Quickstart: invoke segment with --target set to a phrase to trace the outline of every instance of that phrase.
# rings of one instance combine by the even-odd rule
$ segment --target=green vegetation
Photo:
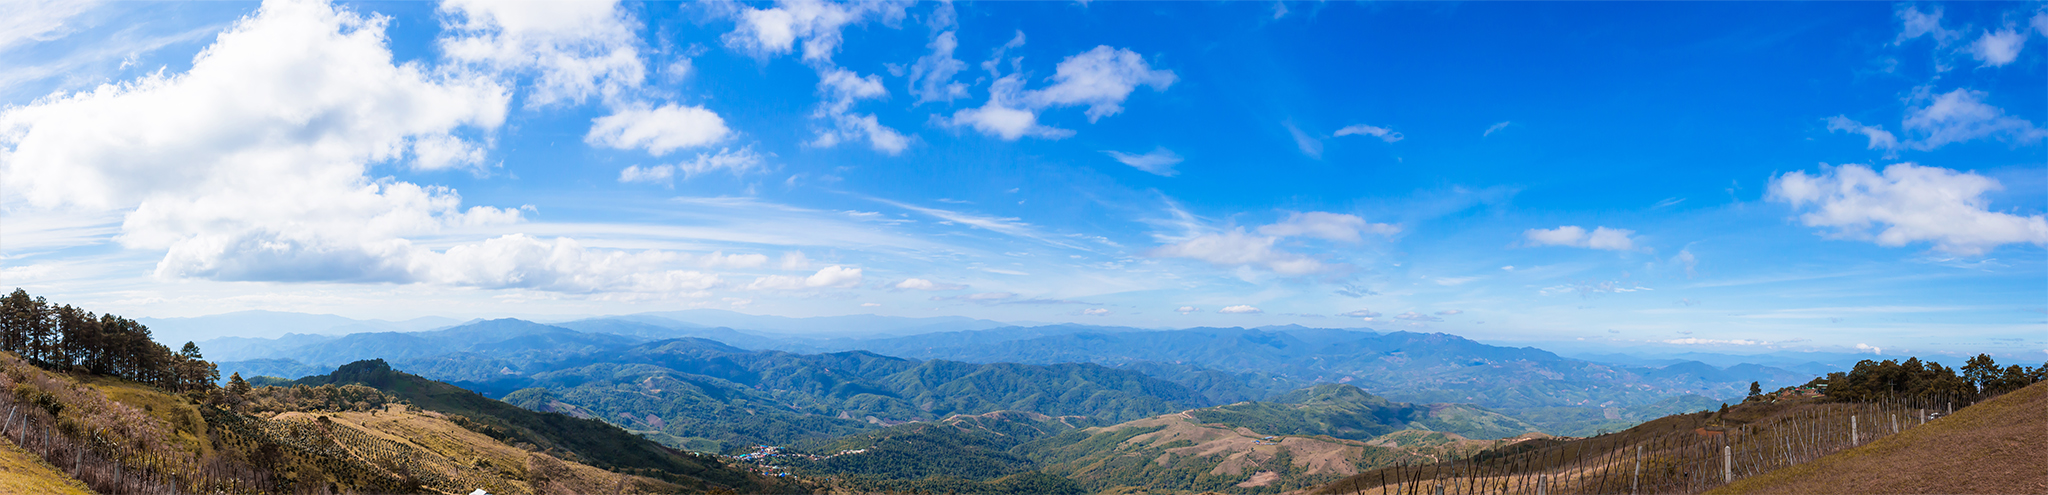
[[[1816,380],[1809,385],[1821,385],[1829,398],[1845,401],[1867,401],[1898,398],[1936,398],[1972,402],[1980,396],[1990,396],[2020,389],[2038,381],[2048,380],[2048,364],[2032,369],[2016,365],[2000,368],[1991,356],[1980,354],[1967,362],[1959,376],[1955,370],[1933,362],[1924,362],[1914,357],[1901,362],[1892,360],[1877,361],[1862,360],[1849,373],[1837,372]]]
[[[555,453],[565,459],[602,468],[684,482],[695,479],[726,486],[748,486],[752,481],[742,474],[723,467],[716,459],[669,449],[598,420],[576,418],[565,414],[536,412],[485,397],[467,390],[394,370],[381,360],[369,360],[344,365],[328,375],[306,377],[294,382],[293,390],[342,385],[337,391],[353,386],[365,386],[423,409],[447,414],[457,424],[512,445],[531,445],[540,450]]]

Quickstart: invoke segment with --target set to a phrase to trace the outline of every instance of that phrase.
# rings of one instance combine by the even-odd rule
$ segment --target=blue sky
[[[2039,4],[1723,3],[542,3],[280,1],[263,3],[26,3],[0,27],[0,165],[6,168],[0,284],[126,316],[178,317],[263,308],[373,318],[578,315],[703,308],[792,316],[872,314],[1166,327],[1288,324],[1447,332],[1488,340],[1733,351],[1824,349],[1892,353],[1990,352],[2033,359],[2048,351],[2048,154],[2048,15]]]

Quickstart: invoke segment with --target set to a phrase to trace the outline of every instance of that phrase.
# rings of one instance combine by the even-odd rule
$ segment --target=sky
[[[8,3],[0,39],[0,283],[63,303],[131,317],[185,317],[258,309],[384,319],[615,314],[705,308],[794,317],[859,314],[1163,327],[1301,325],[1452,333],[1482,340],[1741,352],[1820,349],[1885,355],[1978,353],[2038,359],[2048,352],[2048,8],[2038,3],[1411,3],[1289,2],[677,3],[349,2],[27,2]]]

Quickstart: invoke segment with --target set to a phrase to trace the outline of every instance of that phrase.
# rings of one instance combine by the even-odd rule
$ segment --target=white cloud
[[[1916,7],[1908,5],[1897,10],[1895,15],[1901,22],[1901,30],[1894,43],[1899,44],[1925,35],[1935,40],[1938,45],[1946,45],[1962,36],[1961,32],[1943,28],[1940,23],[1943,12],[1939,7],[1935,8],[1929,13],[1920,12]]]
[[[662,156],[674,150],[706,146],[726,139],[730,133],[722,118],[700,106],[682,106],[670,104],[655,108],[628,108],[616,110],[612,115],[592,119],[593,125],[584,139],[586,143],[620,149],[643,149],[653,156]]]
[[[1291,122],[1283,122],[1283,126],[1287,129],[1297,145],[1298,149],[1305,155],[1313,159],[1322,159],[1323,145],[1320,139],[1301,130]]]
[[[1679,253],[1672,258],[1672,262],[1676,263],[1683,266],[1687,277],[1693,279],[1696,275],[1696,269],[1698,261],[1696,256],[1687,249],[1682,249]]]
[[[1193,306],[1183,306],[1176,309],[1175,311],[1179,313],[1184,315],[1189,314],[1200,311],[1200,309]]]
[[[96,6],[96,1],[48,0],[28,0],[8,3],[8,14],[0,17],[0,52],[16,45],[58,39],[65,35],[66,21]]]
[[[1265,235],[1277,237],[1305,236],[1335,241],[1352,242],[1362,242],[1362,234],[1376,234],[1390,236],[1400,233],[1400,225],[1367,222],[1363,218],[1353,215],[1322,212],[1295,212],[1281,222],[1258,228],[1258,232]]]
[[[1378,138],[1387,143],[1392,143],[1405,139],[1402,134],[1387,128],[1361,124],[1357,124],[1341,128],[1333,134],[1338,137],[1350,135],[1364,135]]]
[[[817,88],[824,100],[812,116],[828,123],[828,127],[818,129],[818,136],[809,144],[819,147],[831,148],[843,141],[867,139],[872,149],[891,155],[899,154],[909,146],[909,138],[900,132],[881,124],[875,115],[853,112],[852,108],[859,100],[887,98],[888,93],[881,83],[879,76],[871,75],[863,77],[849,70],[834,68],[820,71],[821,79]]]
[[[493,130],[504,121],[508,98],[506,89],[481,77],[435,75],[415,64],[395,65],[385,43],[383,18],[357,16],[316,1],[272,1],[222,34],[181,74],[156,74],[75,94],[54,96],[0,113],[0,162],[6,169],[6,187],[37,207],[127,212],[118,241],[130,248],[167,250],[157,275],[242,280],[417,280],[412,261],[421,251],[404,238],[464,226],[510,223],[520,218],[518,211],[485,207],[463,208],[455,190],[366,176],[371,165],[424,154],[428,166],[467,160],[452,136],[462,129]]]
[[[829,288],[849,288],[858,286],[862,279],[862,270],[857,268],[846,268],[836,265],[826,267],[807,277],[777,275],[760,277],[745,287],[750,290],[799,290]]]
[[[1393,317],[1393,318],[1403,320],[1421,322],[1440,322],[1443,320],[1435,316],[1414,312],[1410,311]]]
[[[908,76],[911,94],[916,97],[919,104],[930,102],[948,102],[968,96],[967,85],[954,81],[954,77],[967,67],[965,63],[952,56],[958,45],[955,31],[951,30],[955,23],[955,10],[950,2],[942,2],[934,10],[930,22],[934,30],[931,42],[927,45],[931,52],[920,58],[910,66]]]
[[[1502,121],[1504,122],[1497,123],[1490,126],[1482,133],[1482,137],[1488,137],[1492,134],[1508,127],[1512,123],[1509,121]]]
[[[1747,346],[1760,345],[1770,345],[1772,342],[1741,339],[1720,340],[1714,339],[1686,338],[1674,339],[1662,341],[1665,343],[1683,345],[1743,345]]]
[[[784,254],[780,261],[779,266],[780,270],[795,271],[807,270],[811,265],[810,261],[801,251],[792,251]]]
[[[1982,66],[1991,67],[2003,66],[2016,60],[2026,41],[2026,33],[2007,28],[1995,32],[1986,30],[1977,41],[1970,45],[1969,51],[1973,58],[1982,62]]]
[[[2000,245],[2018,243],[2048,245],[2048,221],[2041,215],[2026,216],[1990,211],[1984,193],[2003,188],[1996,180],[1972,173],[1902,162],[1885,168],[1882,175],[1863,165],[1826,166],[1818,176],[1796,171],[1773,178],[1766,198],[1790,204],[1796,210],[1806,211],[1799,217],[1806,226],[1831,228],[1833,236],[1872,240],[1882,246],[1897,246],[1924,241],[1933,243],[1936,250],[1963,255],[1978,255]]]
[[[1869,350],[1874,354],[1881,355],[1882,351],[1880,347],[1872,346],[1862,343],[1858,343],[1854,348],[1861,350]]]
[[[1092,316],[1105,316],[1111,314],[1110,310],[1102,308],[1089,308],[1081,311],[1081,315]]]
[[[1586,230],[1578,226],[1562,226],[1554,229],[1528,229],[1524,234],[1525,238],[1534,245],[1551,245],[1622,251],[1634,249],[1632,238],[1633,230],[1598,227],[1589,234]]]
[[[1434,313],[1439,316],[1450,316],[1455,315],[1462,314],[1462,310],[1453,309],[1449,310],[1444,310]]]
[[[838,3],[815,0],[785,0],[768,9],[757,9],[739,4],[718,4],[738,21],[736,29],[722,37],[728,47],[762,58],[789,53],[799,39],[803,45],[802,60],[814,68],[820,77],[817,89],[822,99],[812,117],[824,122],[809,145],[824,148],[836,147],[841,142],[866,139],[872,149],[890,155],[899,154],[910,145],[910,137],[882,124],[875,115],[853,111],[853,105],[862,100],[887,98],[888,93],[876,75],[864,76],[834,65],[831,58],[843,40],[841,32],[846,25],[862,23],[874,16],[891,23],[902,18],[909,2],[890,1]]]
[[[2043,36],[2048,36],[2048,12],[2040,12],[2031,18],[2030,23],[2031,27],[2039,34]]]
[[[1109,155],[1121,163],[1152,174],[1168,177],[1176,176],[1177,172],[1172,167],[1183,161],[1182,157],[1162,147],[1157,147],[1152,151],[1142,155],[1126,153],[1112,150],[1102,152]]]
[[[1089,108],[1084,112],[1091,123],[1122,111],[1121,104],[1141,85],[1163,92],[1178,79],[1171,70],[1155,70],[1134,52],[1104,45],[1062,60],[1056,67],[1052,85],[1038,90],[1026,90],[1022,74],[1004,75],[991,83],[989,100],[981,107],[960,110],[945,122],[954,126],[969,126],[984,134],[1012,140],[1027,136],[1055,139],[1071,136],[1073,131],[1037,124],[1037,112],[1050,108],[1085,105]],[[998,67],[994,64],[983,64],[993,72]]]
[[[698,264],[707,268],[755,268],[765,265],[769,259],[766,255],[756,253],[750,254],[736,254],[726,255],[721,251],[717,251],[699,258]]]
[[[1153,70],[1145,60],[1133,51],[1101,45],[1086,52],[1069,57],[1057,64],[1052,86],[1032,93],[1031,98],[1041,106],[1088,105],[1086,113],[1090,122],[1122,112],[1121,103],[1139,86],[1147,86],[1157,91],[1164,91],[1178,79],[1171,70]]]
[[[638,182],[667,184],[672,183],[675,168],[671,165],[662,165],[647,167],[642,167],[638,165],[633,165],[622,169],[618,181],[622,183],[631,183]]]
[[[1827,118],[1829,132],[1848,132],[1865,135],[1869,140],[1868,149],[1892,151],[1900,148],[1900,143],[1895,135],[1879,126],[1870,126],[1859,123],[1842,115]],[[1888,152],[1888,156],[1893,154]]]
[[[1381,313],[1365,309],[1361,309],[1343,313],[1339,313],[1338,316],[1342,316],[1360,318],[1368,320],[1381,316]]]
[[[841,32],[845,26],[865,22],[870,15],[878,16],[886,22],[894,22],[902,18],[909,2],[889,1],[836,3],[819,0],[785,0],[768,9],[756,9],[740,5],[732,12],[738,21],[735,30],[725,35],[722,40],[729,47],[763,58],[790,53],[799,39],[803,42],[802,60],[814,64],[829,64],[843,39]]]
[[[414,279],[449,285],[497,289],[522,288],[575,293],[622,291],[702,297],[709,294],[704,291],[724,284],[718,275],[686,270],[665,270],[660,267],[680,261],[682,254],[658,251],[629,252],[585,249],[572,239],[562,238],[546,241],[520,234],[513,234],[487,240],[481,243],[455,246],[442,253],[420,250],[411,259]]]
[[[1255,314],[1264,313],[1261,309],[1248,305],[1234,305],[1223,308],[1217,312],[1224,314]]]
[[[613,1],[565,2],[501,2],[482,0],[445,0],[438,8],[450,18],[445,28],[449,34],[439,40],[442,52],[453,61],[493,72],[533,74],[533,93],[526,98],[527,106],[534,107],[565,101],[582,102],[594,94],[612,101],[623,92],[641,85],[647,73],[639,55],[640,40],[635,33],[636,23]]]
[[[634,165],[621,170],[619,182],[624,183],[640,182],[667,185],[671,185],[677,172],[681,172],[685,179],[709,172],[726,171],[737,177],[752,172],[762,171],[764,167],[762,157],[749,147],[736,150],[724,149],[715,154],[709,153],[700,153],[691,161],[645,167]]]
[[[1319,272],[1327,268],[1323,263],[1305,256],[1275,249],[1276,237],[1252,235],[1240,229],[1229,232],[1203,235],[1177,243],[1156,248],[1147,254],[1157,257],[1196,259],[1220,266],[1255,266],[1286,275],[1301,275]]]
[[[1943,145],[1988,137],[2022,144],[2038,141],[2048,136],[2048,131],[2037,127],[2029,121],[2008,115],[1998,108],[1982,102],[1987,93],[1960,88],[1940,95],[1934,95],[1925,87],[1921,87],[1908,100],[1910,105],[1902,126],[1909,135],[1915,136],[1913,148],[1930,151]]]
[[[927,279],[909,278],[893,286],[898,289],[911,290],[936,291],[946,291],[966,289],[966,285],[942,283],[932,281]]]
[[[861,304],[861,307],[880,307],[883,305],[879,303],[875,303],[869,302],[871,303],[865,303]]]

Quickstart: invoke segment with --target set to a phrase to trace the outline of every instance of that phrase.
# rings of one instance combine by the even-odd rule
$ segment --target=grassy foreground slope
[[[93,493],[84,484],[49,465],[33,454],[4,439],[0,439],[0,493],[67,495],[89,495]]]
[[[2048,493],[2048,456],[2041,450],[2048,445],[2048,382],[2043,382],[1961,410],[1955,414],[1883,439],[1809,462],[1738,481],[1708,493],[1823,494],[1920,493]]]

